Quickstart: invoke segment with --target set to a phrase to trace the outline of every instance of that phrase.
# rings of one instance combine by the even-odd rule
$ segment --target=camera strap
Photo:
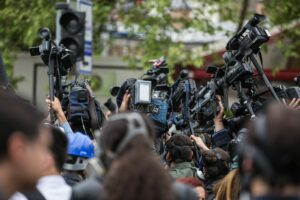
[[[88,90],[89,94],[89,101],[88,105],[89,111],[91,118],[91,125],[92,129],[100,129],[100,126],[98,122],[99,122],[98,119],[96,108],[96,104],[94,96],[92,92],[92,90],[89,84],[85,83],[86,89]]]

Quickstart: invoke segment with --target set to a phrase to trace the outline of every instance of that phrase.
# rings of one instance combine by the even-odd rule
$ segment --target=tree
[[[279,48],[280,48],[286,57],[300,57],[300,28],[299,30],[300,22],[300,5],[298,0],[281,0],[277,1],[273,0],[265,0],[265,4],[266,12],[273,26],[279,26],[283,33],[277,43]],[[290,42],[289,45],[284,44],[287,38]]]
[[[182,42],[178,41],[174,42],[168,33],[173,32],[178,33],[184,29],[191,29],[209,34],[212,34],[221,28],[213,26],[211,22],[211,15],[215,13],[219,13],[223,20],[229,20],[241,25],[243,20],[248,1],[228,0],[206,0],[196,1],[202,5],[193,10],[191,17],[187,17],[190,13],[188,6],[181,10],[181,15],[174,16],[174,11],[170,10],[172,0],[145,0],[141,1],[125,0],[93,0],[94,33],[95,49],[97,55],[101,50],[99,43],[100,39],[99,34],[104,30],[107,23],[113,24],[116,19],[122,21],[130,32],[129,37],[133,38],[142,33],[143,37],[138,46],[130,50],[126,58],[130,65],[145,66],[148,60],[162,56],[167,57],[171,68],[175,63],[190,64],[197,66],[201,66],[201,50],[205,50],[208,47],[204,44],[195,51],[191,48],[187,48]],[[25,0],[2,0],[0,3],[0,50],[4,56],[4,61],[6,65],[9,76],[13,78],[13,61],[15,52],[27,50],[31,46],[40,42],[36,31],[41,27],[48,26],[53,32],[55,25],[55,1],[33,0],[29,1]],[[265,0],[267,14],[273,24],[281,26],[285,33],[283,37],[287,36],[293,39],[293,45],[283,48],[288,56],[299,56],[297,53],[300,43],[300,33],[299,29],[292,29],[288,28],[291,22],[299,23],[300,5],[297,0]],[[191,2],[190,0],[182,0],[184,4]]]
[[[3,56],[4,62],[5,67],[6,65],[6,70],[11,81],[15,86],[17,82],[22,80],[22,77],[13,77],[13,61],[15,57],[15,53],[21,51],[28,51],[28,48],[34,44],[34,42],[38,40],[37,33],[38,29],[44,26],[48,26],[52,30],[54,30],[55,24],[54,15],[55,17],[55,12],[54,8],[55,2],[51,1],[36,0],[28,1],[2,0],[4,1],[0,1],[0,27],[1,25],[0,34],[0,50]]]

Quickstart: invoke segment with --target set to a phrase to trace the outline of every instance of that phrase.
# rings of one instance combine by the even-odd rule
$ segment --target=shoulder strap
[[[42,194],[37,188],[34,188],[33,190],[22,193],[28,200],[46,200],[46,199]]]

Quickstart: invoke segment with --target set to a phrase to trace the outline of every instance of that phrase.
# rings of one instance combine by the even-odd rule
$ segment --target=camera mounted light
[[[135,84],[135,96],[134,98],[135,104],[150,104],[151,102],[151,81],[137,80]]]
[[[50,40],[51,38],[51,33],[49,29],[50,28],[44,27],[42,28],[40,28],[38,32],[39,37],[46,40]]]

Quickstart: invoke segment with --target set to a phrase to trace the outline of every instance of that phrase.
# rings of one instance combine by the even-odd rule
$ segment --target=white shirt
[[[62,176],[56,175],[52,175],[54,176],[46,176],[39,179],[36,187],[43,196],[48,200],[70,200],[72,191],[71,187],[68,185],[66,183]],[[27,200],[27,198],[22,194],[18,192],[17,192],[9,199],[12,200]]]

